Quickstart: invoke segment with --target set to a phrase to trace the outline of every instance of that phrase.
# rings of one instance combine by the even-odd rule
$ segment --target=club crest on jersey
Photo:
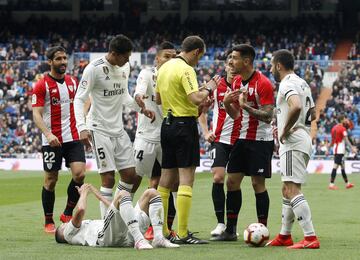
[[[74,89],[73,85],[69,85],[68,88],[72,93],[74,90]]]
[[[105,80],[110,80],[110,77],[108,76],[109,72],[109,68],[106,66],[104,66],[103,69],[104,74],[106,75]]]

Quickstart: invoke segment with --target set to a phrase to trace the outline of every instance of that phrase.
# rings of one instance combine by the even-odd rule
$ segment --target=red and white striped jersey
[[[241,89],[246,89],[248,93],[247,101],[250,106],[256,109],[258,109],[266,105],[274,105],[274,98],[273,87],[269,79],[260,72],[256,70],[248,82],[244,86],[241,76],[236,76],[233,81],[232,86],[232,90]],[[240,128],[239,139],[263,141],[273,141],[272,125],[259,120],[252,116],[244,109],[240,109],[240,115],[239,119],[240,123],[239,130]],[[235,105],[239,106],[238,100]]]
[[[77,81],[72,77],[68,75],[65,75],[64,82],[60,83],[47,74],[46,74],[43,79],[39,80],[34,87],[32,97],[32,107],[44,107],[43,118],[44,123],[59,140],[61,144],[64,143],[79,140],[79,137],[75,119],[73,102],[77,88]],[[48,145],[46,137],[42,134],[42,145]]]
[[[332,128],[331,133],[333,148],[333,153],[336,154],[345,154],[346,149],[345,144],[345,137],[347,137],[348,136],[346,128],[342,125],[344,124],[337,124]]]
[[[215,136],[215,142],[218,142],[233,145],[238,138],[239,137],[239,133],[240,119],[233,120],[225,111],[225,107],[223,102],[225,94],[227,90],[231,90],[231,84],[227,82],[225,77],[223,77],[220,82],[216,89],[213,93],[214,102],[213,113],[213,128]]]

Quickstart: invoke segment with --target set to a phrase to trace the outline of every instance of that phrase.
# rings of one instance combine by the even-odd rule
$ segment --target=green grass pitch
[[[360,174],[349,175],[350,180],[357,185],[352,190],[346,190],[340,174],[336,182],[340,189],[332,192],[327,189],[329,175],[309,175],[308,183],[303,189],[305,196],[311,206],[314,226],[321,243],[321,250],[288,250],[284,248],[249,248],[242,240],[243,229],[249,224],[256,221],[255,199],[248,177],[243,184],[243,203],[238,222],[239,242],[220,242],[197,246],[183,246],[178,249],[158,249],[144,252],[140,252],[130,248],[94,248],[56,244],[52,236],[43,233],[43,216],[41,202],[41,190],[43,177],[41,172],[8,172],[0,171],[0,259],[138,259],[268,259],[359,259],[360,215]],[[197,174],[194,188],[192,209],[189,226],[191,231],[198,232],[199,238],[209,238],[209,232],[214,228],[216,223],[211,198],[211,188],[212,184],[211,175],[207,173]],[[271,202],[269,220],[269,229],[272,237],[279,231],[281,221],[281,205],[282,201],[280,175],[274,175],[272,179],[268,181],[268,188]],[[71,175],[67,172],[61,172],[56,191],[55,216],[58,225],[58,218],[65,204],[67,186]],[[99,217],[98,201],[90,194],[87,218],[95,219]],[[96,173],[88,173],[85,181],[99,186],[100,178]],[[294,224],[293,236],[296,241],[302,239],[302,233],[297,223]],[[142,192],[146,188],[147,182],[145,179],[138,193]]]

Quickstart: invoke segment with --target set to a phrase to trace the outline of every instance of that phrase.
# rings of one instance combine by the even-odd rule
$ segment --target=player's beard
[[[67,66],[64,64],[59,65],[58,67],[54,67],[55,72],[59,74],[65,74]]]
[[[280,77],[280,73],[277,71],[275,71],[273,75],[276,82],[280,82],[281,81]]]

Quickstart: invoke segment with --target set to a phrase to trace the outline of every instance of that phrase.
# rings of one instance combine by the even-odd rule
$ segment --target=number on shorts
[[[105,154],[103,150],[103,147],[99,148],[97,150],[99,157],[99,159],[102,159],[100,160],[105,159]]]
[[[55,163],[55,153],[53,152],[44,152],[44,162],[47,163]]]
[[[210,150],[210,159],[215,159],[216,155],[216,148],[214,148]]]
[[[143,157],[144,151],[142,150],[137,151],[139,152],[135,151],[135,155],[137,152],[136,159],[140,159],[138,160],[141,161],[143,160]]]

